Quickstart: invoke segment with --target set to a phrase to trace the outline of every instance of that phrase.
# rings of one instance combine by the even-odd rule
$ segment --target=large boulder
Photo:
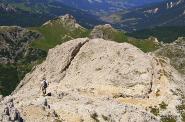
[[[12,94],[11,96],[14,100],[14,106],[19,110],[21,117],[27,122],[40,121],[54,121],[79,122],[83,121],[87,122],[92,121],[104,121],[127,122],[158,122],[162,120],[167,120],[174,119],[180,122],[183,118],[183,110],[181,106],[183,106],[183,89],[178,86],[183,86],[183,84],[178,84],[184,80],[173,67],[171,67],[168,60],[164,58],[155,56],[151,54],[146,54],[139,49],[127,43],[118,43],[101,39],[95,39],[82,38],[78,39],[72,40],[49,50],[48,56],[42,64],[35,67],[21,82],[17,88]],[[49,85],[46,92],[51,94],[48,96],[42,96],[40,89],[40,83],[44,76],[49,81]],[[46,100],[49,107],[44,107],[41,103],[42,100]],[[0,105],[0,114],[4,106],[5,106],[2,101]]]

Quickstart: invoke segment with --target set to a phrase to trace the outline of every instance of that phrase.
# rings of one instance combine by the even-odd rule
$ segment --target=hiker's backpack
[[[48,85],[46,80],[44,80],[43,83],[43,88],[47,88]]]

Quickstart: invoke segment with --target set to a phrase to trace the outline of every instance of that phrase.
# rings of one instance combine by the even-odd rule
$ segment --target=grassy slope
[[[150,39],[138,39],[131,37],[128,36],[123,32],[117,30],[113,31],[109,30],[103,30],[107,37],[109,37],[109,39],[120,43],[125,42],[129,43],[137,47],[143,51],[144,52],[150,52],[155,50],[158,49],[159,45],[156,45],[156,43],[154,43],[154,41]]]
[[[72,39],[85,37],[89,37],[91,30],[84,29],[78,28],[80,29],[75,29],[69,26],[56,21],[54,21],[52,25],[48,25],[35,28],[31,28],[32,30],[40,32],[43,36],[42,38],[32,43],[32,46],[35,48],[39,48],[44,50],[47,51],[51,48],[55,47],[58,44],[68,41]],[[111,40],[118,42],[127,42],[132,44],[139,48],[143,51],[146,52],[150,52],[157,49],[158,47],[152,40],[146,39],[140,39],[132,38],[128,37],[125,33],[117,30],[114,31],[110,30],[106,29],[108,30],[102,30],[106,36],[107,37]]]
[[[159,48],[160,45],[155,44],[153,41],[154,40],[146,39],[136,39],[132,37],[129,37],[128,42],[128,43],[132,44],[142,50],[142,51],[148,53],[146,52],[151,52]]]
[[[131,44],[137,47],[142,50],[142,51],[147,53],[148,52],[154,51],[155,50],[159,48],[159,44],[158,46],[156,43],[155,44],[153,40],[149,39],[138,39],[131,37],[127,36],[123,33],[121,32],[117,32],[119,33],[115,34],[115,41],[120,42],[126,42]]]
[[[43,50],[47,51],[51,48],[55,47],[57,45],[75,38],[83,37],[87,37],[89,33],[89,31],[85,29],[72,29],[72,32],[70,29],[72,28],[68,27],[70,28],[64,26],[64,25],[55,24],[51,26],[50,25],[38,27],[36,28],[31,28],[31,30],[37,31],[43,35],[43,37],[41,39],[37,40],[32,43],[32,47],[37,48],[43,49]]]

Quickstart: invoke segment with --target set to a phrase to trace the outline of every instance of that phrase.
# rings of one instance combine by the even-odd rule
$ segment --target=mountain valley
[[[0,0],[1,5],[7,7],[4,7],[5,12],[4,10],[1,14],[0,12],[0,25],[16,25],[26,27],[40,26],[45,22],[51,19],[53,19],[59,16],[67,14],[73,15],[78,21],[81,24],[86,27],[92,27],[95,25],[103,23],[103,22],[94,15],[90,14],[89,13],[78,9],[72,8],[63,4],[60,2],[49,0],[35,0],[37,1],[31,0],[26,0],[28,1],[20,0],[16,1],[12,0]],[[8,9],[12,9],[12,7],[14,11],[7,11]],[[13,19],[15,21],[10,21]]]
[[[184,6],[185,2],[184,0],[168,0],[160,3],[152,4],[142,7],[134,8],[136,9],[126,10],[120,11],[107,16],[102,17],[102,20],[115,24],[115,27],[125,30],[132,31],[144,29],[148,28],[152,28],[158,26],[181,26],[185,25],[184,20],[185,22],[184,14],[184,10],[185,10]]]

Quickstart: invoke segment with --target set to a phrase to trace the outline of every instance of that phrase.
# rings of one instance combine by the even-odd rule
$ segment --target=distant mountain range
[[[89,14],[88,12],[67,6],[62,3],[55,0],[9,0],[0,0],[0,11],[1,9],[0,18],[0,25],[17,25],[26,27],[35,26],[39,26],[46,21],[55,17],[67,14],[73,15],[77,20],[79,23],[86,27],[92,27],[95,25],[103,23],[99,18],[94,15]]]
[[[115,26],[120,28],[124,30],[129,30],[131,31],[141,29],[150,28],[158,26],[180,26],[185,25],[185,1],[183,0],[169,0],[158,3],[152,4],[146,6],[135,8],[136,9],[124,10],[101,18],[105,21],[114,24],[115,24]]]
[[[25,0],[0,0],[0,11],[1,9],[0,18],[0,25],[17,25],[25,27],[39,26],[46,21],[65,14],[69,14],[74,16],[81,25],[88,28],[92,28],[93,26],[107,23],[112,25],[116,28],[126,31],[132,31],[139,30],[156,27],[157,26],[181,26],[185,25],[185,1],[183,0],[139,0],[141,1],[135,0],[69,0]]]

